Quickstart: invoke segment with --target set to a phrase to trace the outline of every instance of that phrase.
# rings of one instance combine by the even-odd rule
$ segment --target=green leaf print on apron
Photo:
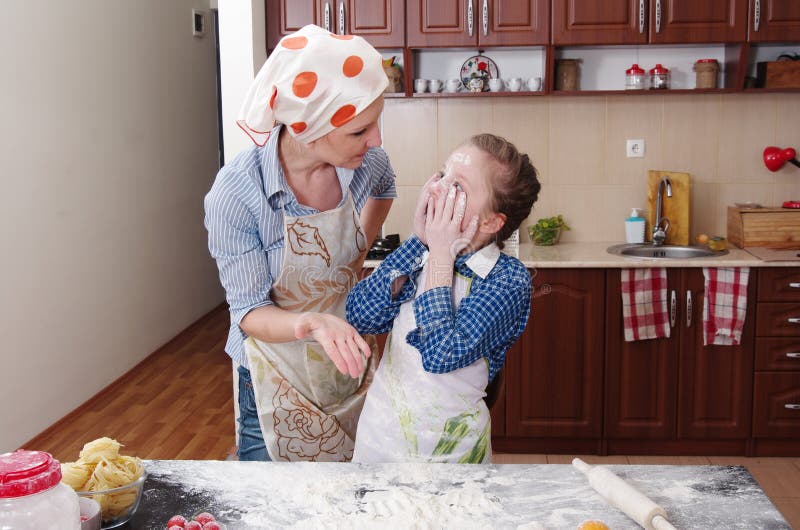
[[[250,337],[244,342],[250,368],[260,424],[270,458],[275,461],[347,461],[352,458],[355,432],[366,392],[372,380],[380,356],[373,336],[365,336],[373,354],[365,363],[365,369],[360,378],[352,378],[338,371],[318,342],[301,340],[285,343],[269,344]],[[338,209],[300,217],[284,215],[284,256],[281,271],[270,292],[271,299],[276,306],[293,312],[316,311],[335,315],[344,318],[346,296],[357,280],[367,246],[350,195]]]

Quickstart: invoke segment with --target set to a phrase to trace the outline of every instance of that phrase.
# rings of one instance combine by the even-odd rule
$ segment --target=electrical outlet
[[[626,153],[628,158],[637,157],[644,157],[645,151],[645,143],[644,139],[627,139]]]

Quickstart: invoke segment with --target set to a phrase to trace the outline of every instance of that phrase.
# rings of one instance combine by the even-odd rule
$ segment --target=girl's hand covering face
[[[413,232],[423,244],[427,245],[426,232],[426,213],[428,209],[428,201],[430,197],[438,197],[446,194],[446,190],[451,186],[455,179],[453,176],[446,176],[441,172],[437,172],[428,179],[424,185],[420,193],[415,210],[413,222]]]
[[[461,251],[468,246],[477,231],[478,225],[478,215],[473,216],[463,232],[461,228],[466,206],[466,193],[457,190],[451,179],[448,188],[433,191],[429,194],[425,220],[425,235],[430,251],[440,256],[445,254],[454,260]],[[434,183],[440,186],[444,179]]]

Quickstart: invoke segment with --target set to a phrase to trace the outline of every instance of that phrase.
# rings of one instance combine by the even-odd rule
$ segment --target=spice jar
[[[556,61],[555,76],[555,89],[569,91],[578,89],[578,65],[579,59],[562,59]]]
[[[694,63],[694,70],[696,73],[696,88],[700,89],[717,88],[717,80],[719,69],[719,65],[716,59],[700,59]]]
[[[81,526],[78,496],[70,487],[61,483],[62,474],[59,462],[46,452],[19,450],[12,453],[0,454],[0,528],[12,528],[22,530],[36,530],[44,528],[56,528],[68,530],[79,530]]]
[[[659,63],[649,71],[650,89],[668,89],[670,84],[670,71]]]
[[[626,90],[639,90],[645,88],[645,71],[637,64],[633,64],[630,69],[626,70],[625,87]]]

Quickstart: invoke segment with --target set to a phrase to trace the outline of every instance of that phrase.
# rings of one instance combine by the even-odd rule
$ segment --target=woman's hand
[[[446,194],[442,193],[437,197],[429,196],[425,224],[425,231],[431,256],[440,260],[449,260],[453,262],[458,254],[469,244],[477,231],[478,217],[474,215],[465,230],[461,230],[462,223],[466,206],[466,194],[451,185]]]
[[[427,245],[426,234],[426,213],[428,209],[428,202],[431,197],[437,198],[445,194],[446,191],[452,184],[455,178],[451,176],[446,176],[441,172],[437,172],[428,179],[421,190],[415,210],[413,224],[413,234],[425,245]]]
[[[295,324],[294,332],[297,339],[304,339],[309,335],[322,346],[328,356],[342,374],[348,374],[354,378],[358,378],[363,370],[362,353],[366,359],[371,355],[370,347],[352,326],[345,321],[333,315],[311,312],[307,312],[300,315]]]

